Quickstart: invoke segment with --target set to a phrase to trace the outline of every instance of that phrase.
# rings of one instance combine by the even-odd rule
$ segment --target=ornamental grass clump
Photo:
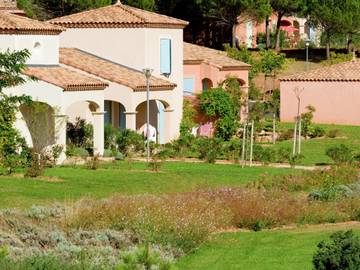
[[[143,239],[150,242],[176,247],[186,252],[190,251],[206,240],[212,232],[231,226],[231,214],[229,210],[223,207],[222,201],[210,197],[206,194],[193,192],[195,193],[164,195],[159,197],[150,195],[132,196],[119,196],[106,200],[97,201],[92,199],[84,199],[68,207],[63,222],[69,228],[82,228],[89,229],[110,227],[119,230],[129,230]]]

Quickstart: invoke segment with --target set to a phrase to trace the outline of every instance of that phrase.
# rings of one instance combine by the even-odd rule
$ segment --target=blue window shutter
[[[172,59],[171,54],[171,40],[169,39],[161,39],[160,42],[160,73],[163,74],[171,74],[171,63]]]
[[[184,94],[187,95],[192,95],[194,94],[195,82],[194,78],[184,78],[183,89],[184,87]]]

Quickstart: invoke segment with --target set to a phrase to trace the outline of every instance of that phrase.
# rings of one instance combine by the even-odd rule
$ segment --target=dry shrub
[[[346,165],[341,166],[334,166],[330,169],[318,169],[314,171],[308,171],[298,174],[294,174],[286,175],[282,176],[270,177],[266,175],[260,180],[255,182],[248,185],[249,188],[255,188],[259,189],[263,188],[268,189],[279,189],[285,191],[293,192],[300,191],[309,191],[314,188],[319,188],[323,187],[325,182],[329,183],[330,182],[334,185],[343,185],[355,183],[359,180],[359,173],[358,169],[354,166]]]
[[[249,228],[255,230],[259,230],[287,224],[295,222],[301,211],[303,204],[303,200],[295,198],[284,192],[255,190],[247,189],[228,189],[216,192],[216,196],[223,202],[224,206],[232,212],[233,216],[233,224],[238,227],[243,228]]]
[[[186,193],[184,194],[164,195],[159,197],[150,195],[134,196],[119,196],[106,200],[97,201],[92,199],[84,199],[69,207],[66,213],[64,220],[66,226],[70,227],[90,229],[111,227],[121,230],[126,229],[131,231],[148,241],[178,247],[185,251],[188,251],[194,248],[204,241],[214,231],[230,226],[231,216],[230,212],[224,208],[221,202],[211,198],[205,194],[201,193]]]

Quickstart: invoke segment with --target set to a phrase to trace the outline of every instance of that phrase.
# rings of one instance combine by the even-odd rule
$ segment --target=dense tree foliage
[[[0,53],[0,126],[0,166],[6,169],[9,174],[12,169],[24,161],[24,156],[22,156],[23,151],[20,150],[25,148],[25,141],[14,127],[14,124],[16,120],[16,114],[18,110],[18,105],[24,103],[29,103],[31,98],[24,96],[19,97],[15,96],[8,96],[2,91],[6,88],[15,86],[24,83],[25,79],[21,75],[22,70],[25,68],[25,63],[31,54],[25,49],[24,51],[14,52],[7,51],[3,53]]]
[[[339,34],[353,34],[357,33],[360,28],[360,16],[359,12],[360,6],[360,2],[356,0],[338,1],[336,0],[308,0],[308,5],[307,3],[309,17],[312,24],[319,27],[323,30],[326,40],[327,54],[327,58],[330,59],[330,47],[331,39],[335,36]],[[351,44],[351,38],[350,41]]]

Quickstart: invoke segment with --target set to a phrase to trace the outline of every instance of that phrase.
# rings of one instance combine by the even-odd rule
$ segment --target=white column
[[[176,122],[174,122],[174,109],[168,108],[164,110],[164,143],[168,143],[177,138],[177,134],[174,132],[176,127]]]
[[[123,113],[126,115],[126,128],[131,130],[136,131],[136,117],[137,113],[136,111],[134,112],[127,112]]]
[[[54,115],[55,125],[55,144],[63,147],[63,150],[57,162],[57,163],[62,164],[66,159],[66,128],[68,117],[65,115]]]
[[[241,106],[240,114],[241,122],[245,122],[243,121],[247,120],[249,110],[248,105],[248,97],[249,87],[247,86],[241,86],[241,89],[244,95],[243,97],[243,101],[244,103],[242,107]]]
[[[94,155],[98,155],[103,156],[104,152],[104,118],[105,112],[93,112],[93,143]]]

